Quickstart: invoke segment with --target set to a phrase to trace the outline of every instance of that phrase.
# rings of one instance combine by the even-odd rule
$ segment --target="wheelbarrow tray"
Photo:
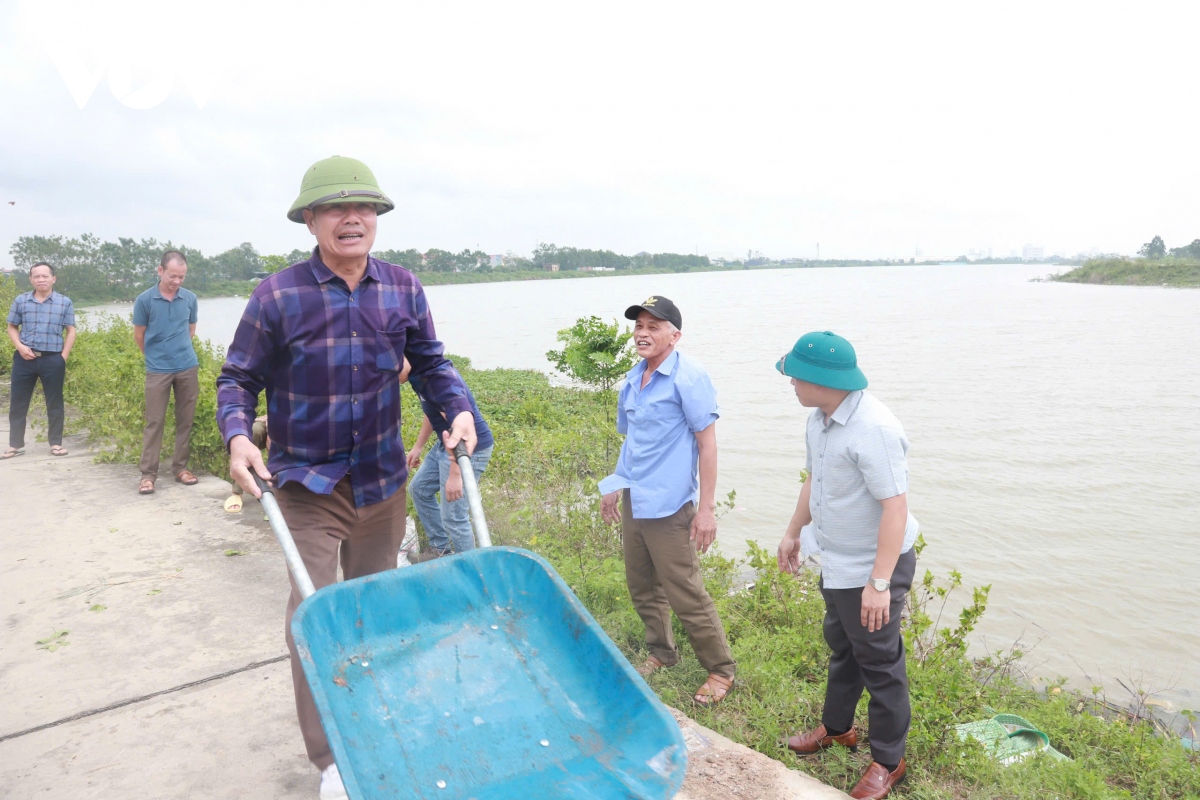
[[[686,748],[677,723],[550,565],[534,553],[516,548],[490,547],[328,586],[305,600],[293,616],[292,633],[333,753],[351,798],[473,798],[480,800],[563,798],[670,798],[680,789],[686,768]]]

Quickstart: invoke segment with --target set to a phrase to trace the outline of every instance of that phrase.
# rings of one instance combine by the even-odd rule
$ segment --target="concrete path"
[[[191,488],[160,477],[155,495],[138,496],[136,467],[95,464],[78,438],[68,438],[69,457],[54,458],[45,443],[30,442],[26,455],[0,462],[0,613],[4,622],[0,658],[0,796],[18,798],[278,798],[314,800],[318,775],[306,759],[294,715],[282,623],[287,584],[284,562],[255,502],[235,516],[222,511],[229,484],[208,475]],[[679,799],[831,798],[845,795],[693,724],[684,731],[693,749],[688,781]],[[7,442],[7,413],[0,414],[0,439]]]

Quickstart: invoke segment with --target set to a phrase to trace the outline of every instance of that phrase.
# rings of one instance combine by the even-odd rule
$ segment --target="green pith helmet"
[[[778,371],[789,377],[837,390],[852,391],[865,389],[868,385],[867,379],[857,364],[856,352],[848,340],[830,331],[807,333],[796,342],[791,351],[783,356],[776,364]]]
[[[334,156],[314,163],[304,174],[299,195],[286,215],[290,221],[304,223],[302,211],[322,204],[341,203],[374,203],[379,215],[394,209],[394,204],[380,189],[373,173],[363,162],[352,158]]]

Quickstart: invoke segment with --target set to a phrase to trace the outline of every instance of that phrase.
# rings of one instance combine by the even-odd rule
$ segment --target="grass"
[[[1102,284],[1189,287],[1200,287],[1200,261],[1180,258],[1146,259],[1105,258],[1089,260],[1082,265],[1062,274],[1051,276],[1050,280],[1065,282]]]
[[[914,719],[909,741],[910,778],[896,796],[918,798],[1200,798],[1200,757],[1144,720],[1113,712],[1095,697],[1054,686],[1037,690],[1018,677],[1019,653],[996,654],[980,659],[967,656],[967,636],[986,612],[988,587],[975,588],[959,617],[943,627],[930,619],[947,594],[968,592],[954,573],[941,580],[927,572],[911,593],[905,631]],[[605,416],[613,395],[551,386],[543,373],[517,370],[473,370],[467,358],[454,357],[495,433],[497,447],[482,485],[495,543],[526,547],[548,558],[621,649],[636,663],[644,657],[643,630],[625,586],[619,531],[599,520],[595,481],[609,472],[618,440]],[[789,576],[774,567],[773,540],[752,548],[743,562],[712,553],[703,560],[706,581],[721,614],[738,664],[738,685],[717,709],[693,709],[688,698],[705,677],[676,621],[682,664],[654,675],[649,682],[665,702],[687,710],[704,725],[839,788],[849,789],[868,763],[867,747],[856,754],[835,750],[802,763],[780,745],[787,734],[819,723],[828,655],[820,630],[824,609],[813,575]],[[67,424],[87,430],[107,461],[136,462],[142,426],[142,365],[126,321],[110,317],[82,332],[68,373],[67,402],[75,411]],[[977,746],[957,742],[952,726],[989,716],[988,708],[1020,714],[1048,733],[1054,746],[1074,759],[1061,764],[1040,758],[1003,768],[988,759]],[[215,378],[224,354],[207,343],[198,342],[202,393],[193,430],[194,468],[224,476],[227,464],[215,422]],[[413,393],[403,391],[405,441],[414,440],[421,411]],[[754,576],[751,588],[737,591],[747,570]],[[866,726],[866,697],[858,709],[858,724]]]

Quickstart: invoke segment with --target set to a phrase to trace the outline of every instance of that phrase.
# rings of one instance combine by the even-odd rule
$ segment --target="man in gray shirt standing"
[[[199,390],[197,356],[192,345],[198,316],[197,295],[182,287],[188,269],[185,257],[177,250],[168,250],[163,255],[157,269],[158,283],[138,296],[133,311],[134,338],[145,357],[146,374],[145,385],[146,426],[143,437],[143,449],[139,465],[141,475],[139,494],[152,494],[155,490],[167,408],[172,390],[175,395],[175,441],[172,469],[176,482],[192,486],[199,481],[186,467],[190,453],[190,436]]]
[[[800,404],[813,409],[806,428],[806,466],[809,474],[777,554],[780,569],[795,573],[800,567],[803,530],[805,550],[815,549],[821,556],[821,591],[827,608],[822,631],[831,651],[822,724],[813,730],[791,736],[786,745],[796,753],[809,756],[836,744],[856,749],[855,708],[864,688],[869,692],[868,720],[872,763],[850,793],[859,800],[884,798],[906,773],[905,744],[911,716],[900,615],[914,576],[916,559],[913,549],[919,526],[907,509],[907,439],[899,421],[880,401],[864,393],[867,383],[850,342],[829,331],[808,333],[777,363],[778,370],[790,378]]]

